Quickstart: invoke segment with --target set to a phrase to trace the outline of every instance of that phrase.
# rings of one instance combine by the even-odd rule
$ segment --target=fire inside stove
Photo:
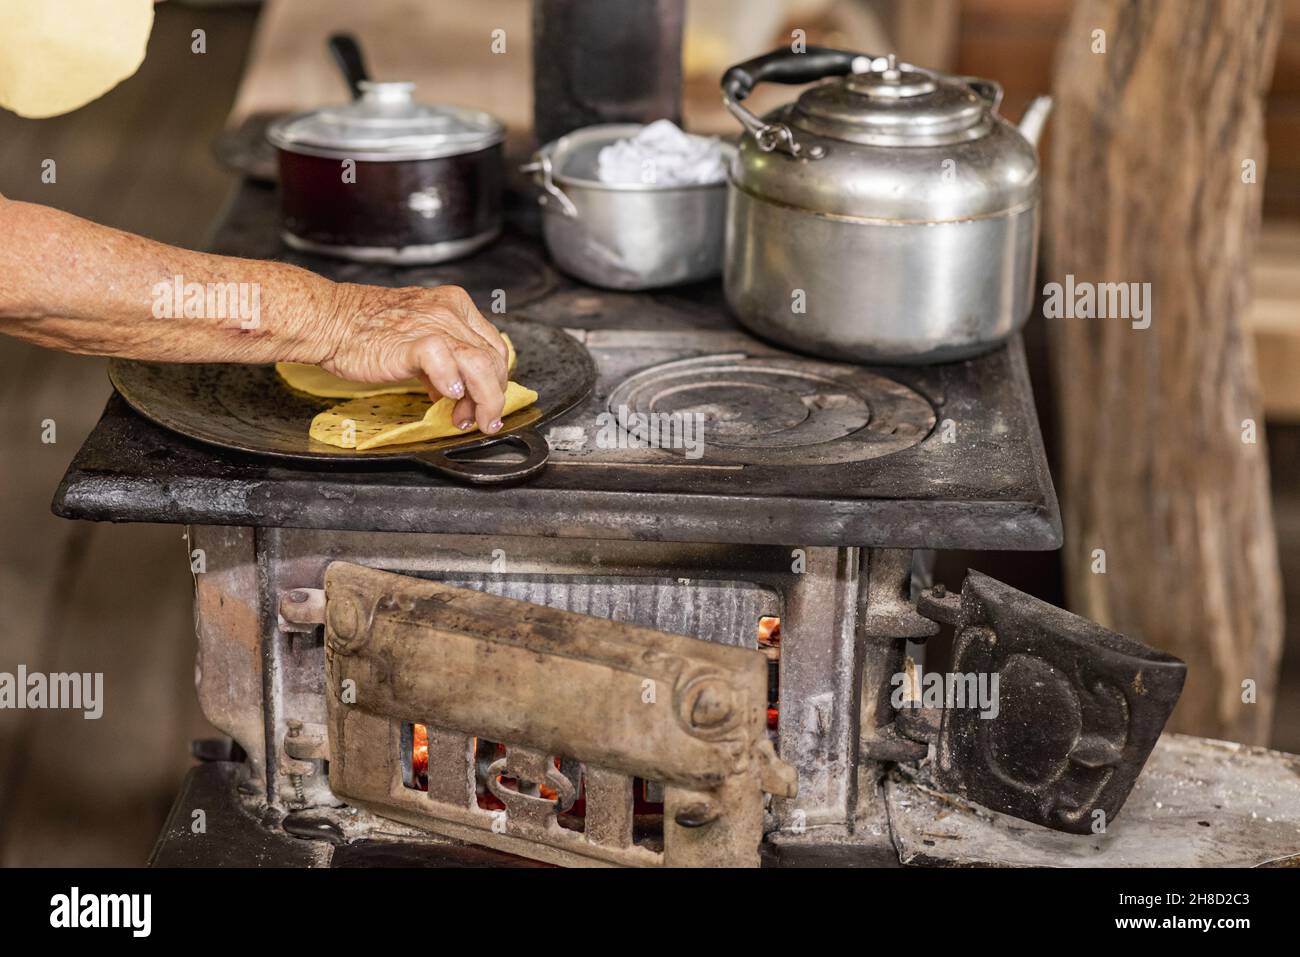
[[[767,659],[769,672],[767,726],[774,740],[779,722],[779,675],[781,619],[764,615],[759,621],[757,634],[758,646]],[[506,757],[506,745],[477,738],[473,740],[476,800],[479,807],[488,811],[504,810],[505,806],[491,790],[492,765]],[[406,728],[403,736],[410,748],[403,760],[407,788],[428,791],[429,755],[428,727],[424,724],[412,722]],[[662,829],[663,789],[658,782],[634,778],[633,793],[633,813],[640,830]],[[585,817],[585,804],[581,777],[575,763],[558,757],[553,761],[557,770],[574,780],[577,790],[573,804],[556,816],[560,824],[580,830]],[[520,781],[505,775],[496,775],[496,784],[514,790],[527,790],[545,799],[555,801],[560,799],[558,792],[544,783]]]

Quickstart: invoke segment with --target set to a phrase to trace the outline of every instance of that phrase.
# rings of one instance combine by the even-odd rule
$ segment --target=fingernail
[[[460,398],[464,396],[465,392],[465,388],[462,382],[458,380],[452,383],[449,388],[451,397]]]
[[[494,432],[499,431],[502,427],[503,423],[501,419],[495,419],[488,425],[487,432]]]
[[[472,419],[467,419],[457,424],[457,428],[462,431],[465,431],[471,428],[474,424]]]

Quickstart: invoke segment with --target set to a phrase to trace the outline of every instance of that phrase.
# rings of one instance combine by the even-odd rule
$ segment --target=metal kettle
[[[1003,92],[995,81],[951,75],[849,51],[811,47],[801,54],[782,49],[728,69],[722,80],[723,102],[746,130],[730,174],[724,280],[728,302],[741,321],[757,334],[793,349],[832,358],[871,362],[933,362],[959,359],[992,349],[1022,328],[1033,302],[1041,190],[1036,144],[1052,105],[1044,96],[1033,101],[1017,129],[997,114]],[[834,77],[807,90],[795,101],[759,118],[741,104],[758,82],[799,84]]]

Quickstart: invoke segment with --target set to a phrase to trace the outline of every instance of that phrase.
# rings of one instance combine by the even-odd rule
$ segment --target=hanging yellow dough
[[[406,393],[356,398],[315,415],[308,434],[315,440],[337,447],[362,451],[392,445],[427,441],[472,433],[477,429],[461,430],[452,423],[455,401],[446,397],[433,404],[423,397]],[[538,397],[537,392],[510,381],[506,390],[503,417],[535,403]]]
[[[412,393],[427,396],[427,390],[421,379],[413,378],[387,383],[364,383],[347,380],[332,374],[317,366],[297,363],[276,363],[276,370],[283,381],[294,389],[320,397],[349,399]],[[513,373],[517,360],[515,348],[508,335],[501,334],[507,348],[508,372]]]
[[[153,0],[0,0],[0,106],[27,118],[43,118],[70,112],[97,98],[136,72],[143,60],[153,21]]]

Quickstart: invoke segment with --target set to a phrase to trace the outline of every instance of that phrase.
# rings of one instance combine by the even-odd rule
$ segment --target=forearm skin
[[[0,198],[0,331],[41,345],[72,352],[178,362],[322,362],[334,354],[349,319],[348,310],[360,299],[347,284],[336,284],[308,271],[281,263],[191,252],[96,224],[56,209]],[[178,275],[184,284],[249,284],[256,291],[258,315],[185,316],[182,302],[173,303],[172,318],[155,317],[161,288],[174,286]]]

